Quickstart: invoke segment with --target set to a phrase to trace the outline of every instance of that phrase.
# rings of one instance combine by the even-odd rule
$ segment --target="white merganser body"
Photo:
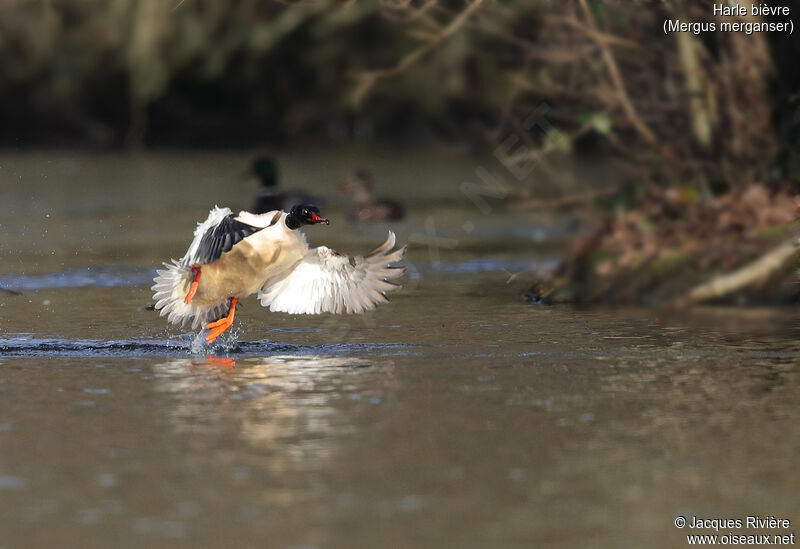
[[[158,271],[153,286],[155,306],[173,324],[190,324],[195,329],[204,324],[210,330],[205,340],[212,342],[231,325],[238,300],[256,293],[262,305],[272,310],[297,314],[344,313],[359,313],[373,309],[378,303],[386,302],[385,293],[400,287],[388,281],[402,275],[406,269],[392,265],[402,259],[405,248],[394,250],[395,236],[391,233],[384,244],[364,257],[344,255],[325,247],[309,249],[305,236],[298,228],[304,224],[328,223],[313,206],[297,206],[289,213],[274,211],[258,215],[244,212],[234,215],[229,208],[213,208],[204,222],[198,224],[191,245],[181,260],[165,263],[166,269]]]

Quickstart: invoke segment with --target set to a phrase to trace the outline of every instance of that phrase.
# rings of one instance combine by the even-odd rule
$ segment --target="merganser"
[[[290,211],[295,205],[314,204],[324,207],[324,198],[312,195],[301,190],[292,190],[282,191],[278,190],[278,168],[276,163],[271,157],[260,155],[254,158],[249,171],[260,181],[261,186],[251,209],[252,213],[260,214],[278,210]]]
[[[261,304],[271,310],[295,314],[346,313],[361,313],[387,301],[385,293],[400,287],[388,280],[401,276],[406,268],[391,265],[401,260],[406,248],[393,249],[396,241],[394,233],[390,232],[384,244],[365,256],[347,256],[323,246],[309,249],[305,236],[299,229],[302,225],[329,224],[316,207],[309,205],[297,205],[289,213],[274,211],[259,215],[244,211],[235,214],[228,208],[215,207],[204,222],[198,223],[192,243],[183,258],[164,264],[166,269],[158,271],[153,285],[155,308],[173,324],[190,324],[194,330],[204,324],[209,331],[205,338],[209,344],[233,324],[236,305],[240,299],[257,292]]]
[[[370,172],[364,169],[359,169],[353,176],[342,183],[338,188],[341,193],[353,195],[354,206],[349,216],[353,221],[402,220],[405,216],[405,209],[402,203],[396,200],[388,198],[374,198],[371,193],[374,188],[374,180]]]

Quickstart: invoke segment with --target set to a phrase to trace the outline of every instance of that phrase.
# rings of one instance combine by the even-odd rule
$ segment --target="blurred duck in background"
[[[339,187],[340,193],[352,195],[353,207],[349,214],[349,218],[353,221],[394,221],[403,219],[405,215],[405,209],[402,203],[396,200],[388,198],[376,198],[371,195],[374,188],[374,180],[370,172],[364,169],[359,169],[353,176],[343,182]]]
[[[274,159],[266,155],[260,155],[254,158],[247,174],[256,177],[260,183],[260,188],[251,208],[251,213],[258,214],[276,210],[290,211],[293,206],[300,204],[313,204],[320,207],[324,206],[324,198],[307,193],[301,190],[290,190],[282,191],[278,188],[279,172],[277,165]]]

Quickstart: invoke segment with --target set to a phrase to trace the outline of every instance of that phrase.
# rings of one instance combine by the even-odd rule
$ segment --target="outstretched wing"
[[[406,268],[390,265],[401,260],[406,248],[391,251],[395,244],[395,235],[391,231],[385,243],[365,257],[344,255],[325,247],[311,249],[297,265],[290,271],[267,281],[258,294],[261,305],[269,307],[271,311],[278,311],[296,314],[317,314],[328,312],[336,314],[349,313],[361,313],[387,301],[384,293],[400,288],[389,280],[402,276]]]
[[[235,244],[263,228],[251,225],[243,222],[227,208],[220,208],[216,207],[210,211],[207,220],[199,224],[194,233],[194,239],[187,252],[180,262],[185,265],[204,264],[211,263],[220,257],[222,253],[230,251]]]

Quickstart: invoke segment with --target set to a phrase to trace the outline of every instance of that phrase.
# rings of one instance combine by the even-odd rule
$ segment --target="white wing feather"
[[[317,314],[328,312],[336,314],[349,313],[361,313],[387,301],[385,293],[400,287],[388,281],[402,275],[406,268],[389,266],[401,260],[406,247],[390,252],[395,244],[395,235],[391,231],[385,243],[365,257],[342,255],[326,247],[320,247],[309,250],[302,260],[291,270],[267,281],[259,292],[258,297],[262,304],[271,310],[297,314]]]
[[[181,265],[191,265],[196,262],[200,244],[206,232],[210,229],[220,224],[220,222],[233,212],[228,208],[219,208],[216,204],[213,209],[209,211],[209,216],[205,221],[198,223],[194,233],[194,238],[183,258],[179,261]]]

